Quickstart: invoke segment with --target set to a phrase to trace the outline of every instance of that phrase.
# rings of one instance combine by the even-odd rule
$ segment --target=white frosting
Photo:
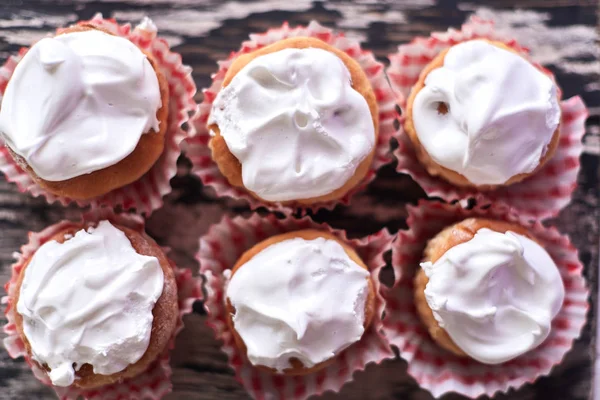
[[[40,178],[50,181],[63,181],[114,165],[132,153],[139,141],[141,135],[151,130],[158,131],[159,123],[156,114],[161,105],[161,100],[158,79],[150,63],[140,49],[126,39],[95,30],[69,33],[41,40],[32,47],[18,64],[7,86],[0,112],[0,131],[9,147],[24,159]]]
[[[503,184],[515,175],[532,172],[538,165],[548,146],[560,120],[560,110],[557,98],[557,88],[551,80],[519,55],[480,40],[474,40],[455,45],[446,54],[443,66],[430,72],[425,79],[425,86],[417,93],[413,106],[413,121],[419,140],[427,152],[436,163],[464,176],[472,183],[478,185]],[[438,103],[445,103],[449,110],[446,114],[438,113]]]
[[[247,356],[252,364],[265,366],[281,371],[291,367],[289,360],[296,357],[307,368],[327,360],[361,338],[364,331],[364,313],[368,294],[369,272],[350,259],[339,242],[322,238],[311,240],[295,238],[274,244],[264,249],[236,271],[227,288],[227,296],[236,311],[233,317],[234,326],[247,347]]]
[[[360,162],[369,155],[374,145],[375,133],[369,107],[364,97],[352,88],[349,70],[335,54],[318,48],[295,49],[291,48],[257,57],[238,72],[227,87],[220,91],[213,105],[209,123],[216,123],[229,149],[242,165],[242,179],[245,187],[263,199],[270,201],[283,201],[304,199],[326,195],[343,186],[354,174]]]
[[[147,16],[145,16],[142,20],[136,27],[136,29],[140,29],[151,33],[156,33],[158,30],[156,24]]]
[[[106,221],[101,221],[97,227],[78,231],[74,236],[61,244],[55,241],[46,242],[35,253],[25,271],[16,310],[23,316],[24,333],[31,346],[33,358],[41,364],[47,364],[50,369],[49,376],[55,386],[70,386],[74,381],[76,371],[85,363],[93,365],[94,373],[108,375],[121,371],[141,358],[148,348],[153,318],[152,311],[163,290],[163,273],[157,258],[137,254],[125,234]]]
[[[512,359],[540,345],[549,334],[552,320],[560,310],[564,297],[564,287],[557,267],[546,251],[533,240],[511,232],[501,233],[483,228],[469,241],[452,247],[434,265],[430,262],[421,263],[429,280],[425,292],[426,300],[438,322],[461,349],[471,357],[485,364],[498,364]]]

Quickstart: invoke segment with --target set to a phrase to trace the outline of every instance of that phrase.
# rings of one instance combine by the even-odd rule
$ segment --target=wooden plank
[[[194,69],[194,77],[199,88],[208,85],[217,60],[224,58],[252,32],[259,32],[287,20],[292,24],[305,24],[314,18],[324,24],[346,30],[350,36],[361,38],[380,60],[415,36],[460,25],[472,13],[496,20],[498,29],[514,34],[520,41],[532,47],[534,56],[550,66],[568,97],[580,93],[593,112],[587,126],[586,149],[573,202],[552,223],[571,236],[586,267],[585,273],[593,288],[591,317],[597,314],[598,216],[598,177],[600,145],[600,87],[598,77],[600,57],[595,28],[597,22],[595,1],[555,0],[468,2],[423,0],[401,2],[368,0],[314,2],[310,0],[277,1],[273,0],[238,3],[215,0],[142,0],[76,1],[26,0],[22,1],[4,0],[0,6],[0,58],[5,58],[20,47],[51,32],[55,27],[90,17],[96,12],[136,21],[148,13],[154,19],[161,31]],[[244,204],[226,199],[217,199],[189,174],[189,163],[181,159],[179,175],[173,180],[173,192],[167,196],[165,206],[153,214],[148,222],[148,232],[161,244],[172,248],[171,256],[181,266],[197,271],[194,255],[198,248],[198,237],[224,215],[250,214]],[[174,389],[171,399],[244,399],[248,398],[228,367],[227,362],[197,306],[197,312],[185,318],[186,328],[178,337],[172,360]],[[387,227],[394,232],[405,227],[406,205],[424,197],[422,190],[408,177],[397,175],[391,165],[381,170],[376,181],[347,208],[340,207],[330,212],[319,212],[314,218],[349,231],[350,235],[356,237]],[[12,252],[27,241],[27,231],[35,231],[64,218],[77,218],[78,210],[74,207],[64,208],[18,193],[14,185],[0,181],[0,282],[8,280]],[[497,399],[587,399],[591,393],[594,325],[590,322],[566,359],[551,375]],[[391,359],[378,366],[371,366],[338,395],[326,394],[327,399],[430,399],[405,372],[405,362]],[[0,354],[0,399],[53,399],[52,391],[38,383],[22,360],[11,360],[3,350]]]

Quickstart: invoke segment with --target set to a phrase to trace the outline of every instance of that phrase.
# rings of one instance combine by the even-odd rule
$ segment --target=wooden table
[[[590,320],[573,349],[550,376],[505,395],[497,395],[497,399],[588,399],[592,390],[594,353],[593,336],[597,307],[599,174],[600,134],[600,57],[595,28],[597,21],[595,0],[561,0],[493,1],[472,1],[420,0],[378,0],[312,2],[308,0],[271,0],[234,3],[216,0],[79,0],[74,3],[64,0],[2,0],[0,6],[0,59],[4,60],[12,52],[62,25],[90,18],[97,12],[137,23],[146,13],[194,69],[194,77],[199,88],[205,87],[216,68],[215,62],[237,48],[250,32],[261,32],[286,20],[293,24],[306,24],[313,18],[325,25],[346,30],[349,35],[362,38],[366,47],[382,60],[399,45],[415,36],[460,25],[472,13],[496,19],[498,29],[512,32],[523,44],[532,48],[534,57],[554,70],[567,98],[579,93],[591,109],[578,185],[571,204],[552,223],[570,235],[586,267],[585,273],[593,289]],[[172,179],[173,192],[167,196],[165,205],[148,219],[148,232],[161,244],[172,248],[171,256],[181,266],[199,270],[194,255],[198,249],[198,237],[225,214],[247,214],[248,210],[243,203],[217,198],[189,173],[189,163],[182,158],[177,178]],[[224,356],[205,323],[199,303],[195,313],[185,318],[186,328],[178,337],[172,359],[174,389],[169,399],[245,399],[249,397],[235,380]],[[395,173],[393,166],[386,166],[365,192],[355,198],[351,207],[316,214],[316,219],[347,230],[351,236],[365,235],[386,226],[393,232],[405,227],[406,205],[424,197],[422,190],[409,178]],[[27,241],[27,231],[35,231],[64,218],[77,218],[79,210],[52,205],[18,192],[15,186],[0,179],[0,282],[8,279],[13,252]],[[430,395],[419,388],[407,374],[404,361],[397,359],[369,367],[337,395],[327,394],[326,399],[430,399]],[[10,359],[5,351],[0,351],[0,399],[52,399],[54,394],[35,379],[23,361]],[[528,9],[513,11],[512,5],[524,6]],[[450,394],[447,399],[462,398]],[[2,313],[0,324],[6,323]]]

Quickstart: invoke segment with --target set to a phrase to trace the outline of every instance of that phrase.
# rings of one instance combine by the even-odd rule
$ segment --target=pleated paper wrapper
[[[556,152],[540,171],[520,182],[491,191],[479,192],[475,189],[455,186],[441,178],[430,175],[418,160],[412,143],[403,128],[404,117],[399,114],[400,128],[394,135],[400,146],[393,152],[398,161],[397,171],[408,174],[422,187],[429,197],[438,197],[448,202],[475,198],[479,204],[504,203],[519,210],[520,214],[535,219],[544,219],[554,216],[571,201],[571,195],[576,186],[577,176],[580,166],[579,158],[583,150],[582,139],[585,132],[585,121],[588,115],[588,111],[579,95],[560,102],[562,114],[560,125],[560,138]],[[430,37],[419,37],[404,45],[399,46],[397,52],[389,56],[390,65],[386,71],[400,107],[404,108],[412,87],[417,81],[422,70],[442,51],[456,44],[474,39],[486,39],[503,42],[509,47],[528,58],[528,50],[522,47],[514,40],[495,31],[493,22],[473,17],[459,29],[450,29],[446,32],[433,32]],[[533,64],[553,80],[555,75],[532,60]]]
[[[585,323],[588,306],[587,300],[589,293],[582,271],[583,267],[579,260],[577,251],[567,236],[562,234],[555,228],[550,228],[517,215],[514,210],[504,206],[476,207],[467,211],[459,204],[450,205],[436,201],[422,200],[415,206],[408,206],[408,230],[399,232],[398,237],[393,246],[392,260],[396,281],[394,288],[383,288],[383,294],[386,301],[386,316],[383,322],[385,333],[390,343],[399,350],[400,356],[408,362],[408,372],[424,388],[437,397],[449,392],[456,392],[472,398],[484,395],[492,396],[498,391],[503,392],[535,381],[538,377],[549,374],[552,368],[561,361],[579,335]],[[528,228],[548,252],[559,269],[565,288],[565,300],[560,312],[553,321],[549,337],[538,347],[510,361],[497,365],[486,365],[471,359],[458,357],[443,349],[431,339],[426,328],[421,322],[414,305],[413,281],[428,241],[446,227],[470,217],[479,217],[516,223]]]
[[[378,169],[392,160],[389,143],[394,131],[393,125],[396,115],[394,97],[385,75],[383,64],[377,61],[371,51],[362,49],[358,41],[347,38],[341,33],[336,33],[312,20],[307,27],[301,26],[291,28],[286,22],[279,28],[271,29],[264,33],[251,34],[250,39],[242,43],[240,50],[232,53],[227,59],[218,62],[219,67],[217,72],[213,74],[211,86],[203,91],[204,99],[198,108],[198,112],[192,119],[191,123],[194,129],[193,137],[187,139],[186,154],[192,161],[193,171],[205,185],[211,187],[219,197],[227,197],[246,200],[253,210],[262,206],[271,210],[290,214],[298,210],[302,212],[323,208],[332,209],[338,204],[349,204],[352,196],[366,187],[374,178]],[[293,37],[311,37],[319,39],[336,48],[343,51],[359,63],[371,84],[379,107],[379,133],[372,164],[364,179],[339,200],[317,203],[311,205],[270,203],[263,202],[251,195],[243,188],[232,186],[222,174],[212,158],[209,143],[211,137],[207,125],[213,102],[221,88],[225,76],[232,62],[240,55],[248,53],[284,39]]]
[[[304,229],[317,229],[329,232],[353,247],[369,269],[378,294],[379,284],[378,273],[385,264],[383,256],[390,249],[393,236],[384,230],[362,239],[347,239],[345,232],[332,229],[324,224],[318,224],[306,217],[299,219],[278,219],[272,214],[262,218],[255,214],[248,219],[225,217],[221,222],[211,227],[208,233],[200,239],[200,249],[198,256],[201,272],[206,278],[208,323],[218,339],[222,341],[222,350],[227,354],[229,363],[235,372],[236,377],[253,399],[263,399],[300,400],[329,391],[338,392],[344,384],[352,379],[354,373],[364,369],[368,363],[378,363],[387,358],[393,358],[393,353],[381,333],[381,319],[384,303],[379,293],[376,299],[376,313],[373,321],[360,340],[336,356],[332,364],[317,372],[303,376],[287,376],[268,372],[255,368],[240,351],[236,346],[233,336],[227,325],[227,314],[225,294],[228,273],[242,254],[258,243],[274,235]]]
[[[183,65],[181,56],[171,51],[166,41],[157,36],[157,32],[150,20],[146,19],[143,23],[132,29],[130,24],[120,24],[113,19],[104,19],[100,13],[88,21],[79,21],[77,25],[90,24],[104,29],[116,35],[126,38],[143,50],[153,55],[160,69],[167,80],[170,92],[168,126],[165,136],[165,144],[163,153],[151,169],[137,181],[99,197],[88,200],[76,200],[51,194],[38,185],[14,160],[0,138],[0,170],[5,176],[7,180],[16,184],[21,192],[28,192],[34,196],[43,196],[49,203],[58,202],[63,205],[75,202],[81,207],[93,208],[103,206],[125,210],[135,209],[139,213],[149,214],[163,205],[163,196],[171,191],[170,180],[176,173],[176,162],[181,152],[180,144],[189,133],[181,126],[187,122],[197,106],[194,100],[196,89],[189,66]],[[29,49],[23,47],[17,55],[10,56],[6,62],[0,69],[0,100],[18,63]],[[57,29],[58,33],[63,29]]]
[[[29,232],[29,242],[21,248],[20,253],[15,253],[16,261],[12,266],[12,275],[10,281],[5,284],[6,296],[2,298],[2,303],[6,304],[5,313],[8,323],[2,328],[7,336],[4,340],[4,344],[11,358],[24,357],[31,368],[36,378],[53,389],[60,400],[75,400],[79,399],[92,400],[140,399],[158,400],[171,391],[172,387],[171,378],[172,372],[169,362],[170,358],[169,351],[173,348],[175,336],[183,329],[183,315],[191,313],[194,301],[203,299],[201,280],[193,277],[190,269],[178,268],[171,260],[171,265],[175,273],[178,293],[179,319],[172,339],[162,355],[143,373],[135,377],[113,384],[98,388],[85,390],[73,386],[67,387],[61,387],[53,386],[45,371],[32,361],[16,329],[15,322],[16,305],[13,300],[19,275],[24,265],[42,245],[58,232],[73,226],[81,226],[78,222],[63,220],[38,232]],[[136,230],[140,233],[144,234],[144,223],[141,217],[128,214],[115,214],[109,209],[96,209],[87,214],[82,219],[87,222],[105,220]]]

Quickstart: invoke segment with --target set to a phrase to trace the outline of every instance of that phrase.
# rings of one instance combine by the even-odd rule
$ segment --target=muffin
[[[559,142],[559,123],[561,116],[559,104],[559,90],[552,80],[523,57],[500,42],[484,40],[471,40],[453,46],[437,55],[423,70],[408,99],[404,127],[415,148],[418,159],[431,175],[440,177],[457,186],[489,190],[518,182],[537,172],[553,155]]]
[[[282,40],[236,58],[226,73],[221,89],[214,100],[208,122],[208,128],[212,136],[209,144],[213,158],[220,171],[231,185],[245,189],[254,197],[266,203],[297,204],[306,205],[339,199],[360,183],[367,173],[372,162],[379,131],[378,108],[375,95],[367,76],[358,63],[342,51],[316,38],[296,37]]]
[[[267,371],[289,375],[304,375],[320,370],[334,360],[339,353],[359,340],[372,321],[375,313],[375,292],[368,268],[353,249],[330,233],[310,229],[277,235],[257,244],[241,256],[232,270],[230,280],[226,289],[227,321],[237,346],[252,365]]]
[[[175,330],[178,316],[177,287],[174,272],[162,249],[148,236],[104,220],[97,223],[72,225],[60,231],[44,244],[26,261],[17,281],[15,296],[12,304],[16,304],[15,321],[16,329],[32,361],[45,371],[54,386],[90,389],[118,382],[141,374],[164,352]]]
[[[424,257],[414,282],[416,308],[431,337],[442,347],[458,356],[469,357],[485,364],[499,364],[515,358],[539,346],[549,335],[553,318],[558,314],[563,303],[565,290],[558,268],[547,252],[526,228],[513,223],[479,218],[469,218],[445,229],[429,241],[424,251]]]
[[[17,164],[28,173],[37,184],[52,194],[78,200],[85,200],[97,197],[136,181],[152,167],[163,151],[168,118],[169,90],[167,81],[153,57],[128,40],[89,24],[82,24],[65,29],[55,37],[42,39],[32,46],[16,67],[7,85],[0,108],[0,133]]]

